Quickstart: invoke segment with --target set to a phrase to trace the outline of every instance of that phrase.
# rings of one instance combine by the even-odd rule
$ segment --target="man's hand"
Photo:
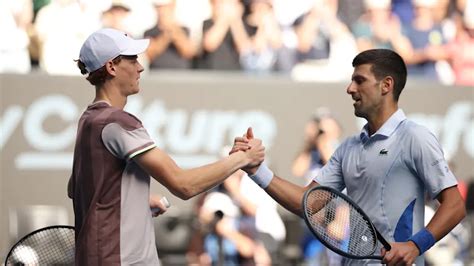
[[[158,215],[162,214],[167,211],[167,210],[170,206],[170,204],[166,197],[152,196],[151,195],[149,200],[150,208],[152,211],[152,215],[153,217],[157,217]]]
[[[250,126],[247,130],[247,132],[241,137],[237,137],[234,139],[234,143],[232,148],[230,152],[228,153],[231,154],[240,151],[247,151],[251,147],[249,143],[250,139],[254,138],[253,137],[253,132],[251,127]]]
[[[419,251],[415,244],[411,241],[406,242],[400,242],[390,243],[391,247],[392,247],[390,251],[386,251],[383,247],[381,254],[384,258],[382,262],[388,265],[410,265],[414,264],[415,260],[419,255]]]
[[[249,163],[242,169],[244,170],[248,168],[258,167],[263,161],[265,156],[265,152],[264,154],[265,149],[263,145],[262,146],[262,141],[258,139],[251,139],[248,144],[251,148],[244,152],[246,153],[248,160],[249,158]]]
[[[261,145],[261,140],[257,139],[254,138],[253,131],[251,127],[249,127],[246,133],[241,137],[236,137],[234,140],[234,144],[229,154],[240,151],[243,151],[248,153],[255,145]],[[246,174],[252,175],[256,172],[259,166],[263,161],[264,157],[263,156],[262,160],[256,163],[252,163],[241,169],[248,173]]]

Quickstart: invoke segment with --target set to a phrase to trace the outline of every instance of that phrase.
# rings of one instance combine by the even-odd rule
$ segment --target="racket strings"
[[[376,247],[376,236],[372,226],[356,208],[344,199],[328,191],[319,190],[315,190],[310,193],[306,199],[306,209],[308,220],[316,234],[325,242],[334,248],[356,256],[366,256],[372,254]]]
[[[6,265],[74,265],[75,242],[74,229],[70,228],[59,228],[50,228],[40,231],[31,235],[22,241],[12,250],[11,255],[6,262]]]

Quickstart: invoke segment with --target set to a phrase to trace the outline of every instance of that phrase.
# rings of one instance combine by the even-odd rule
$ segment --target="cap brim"
[[[133,40],[130,46],[125,50],[121,52],[121,55],[137,55],[142,53],[145,52],[149,45],[150,41],[149,39],[141,39],[137,40]]]

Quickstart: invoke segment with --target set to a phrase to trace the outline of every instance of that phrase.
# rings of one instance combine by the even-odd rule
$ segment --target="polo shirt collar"
[[[388,137],[393,133],[400,123],[406,119],[406,115],[404,113],[402,109],[398,109],[382,126],[378,131],[373,134],[373,136],[379,135],[384,137]],[[368,140],[369,138],[368,123],[366,123],[362,129],[360,135],[360,139],[364,142]]]

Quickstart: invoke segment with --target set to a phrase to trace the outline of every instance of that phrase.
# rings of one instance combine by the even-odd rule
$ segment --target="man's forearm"
[[[427,228],[433,235],[436,241],[440,240],[442,238],[447,234],[464,218],[466,214],[465,205],[463,200],[458,190],[457,185],[446,189],[441,192],[438,199],[441,203],[435,214],[427,226]]]

